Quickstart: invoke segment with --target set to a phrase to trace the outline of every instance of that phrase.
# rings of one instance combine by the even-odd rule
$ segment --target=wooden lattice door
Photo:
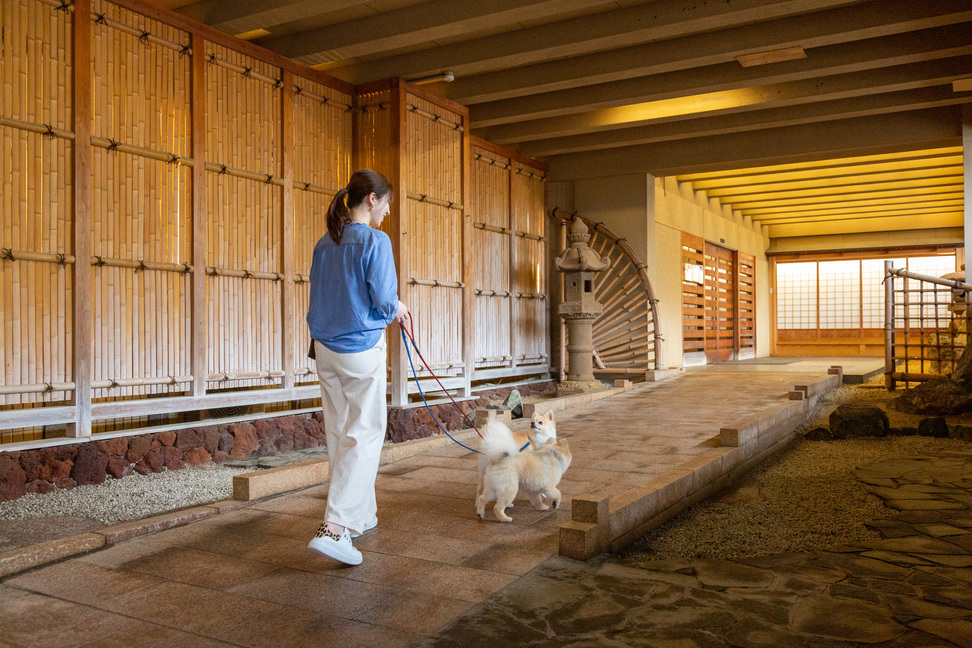
[[[705,336],[704,349],[707,363],[721,362],[733,359],[735,347],[735,272],[734,251],[706,241],[704,248],[704,288]]]

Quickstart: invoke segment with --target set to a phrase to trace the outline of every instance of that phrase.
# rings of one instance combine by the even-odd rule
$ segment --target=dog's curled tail
[[[502,422],[492,421],[487,424],[483,431],[483,438],[480,444],[480,449],[484,456],[491,461],[495,461],[507,457],[514,457],[518,454],[519,450],[510,430]]]

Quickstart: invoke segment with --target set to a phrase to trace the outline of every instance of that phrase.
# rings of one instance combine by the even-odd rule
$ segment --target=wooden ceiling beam
[[[415,77],[451,70],[458,76],[512,68],[599,51],[719,29],[735,25],[751,23],[857,3],[860,0],[734,0],[730,2],[698,2],[694,0],[663,0],[569,19],[402,54],[330,69],[331,74],[353,83],[391,76]],[[297,57],[303,62],[311,62],[312,55]]]
[[[816,124],[802,125],[647,145],[634,146],[548,157],[551,182],[648,172],[658,177],[711,172],[759,166],[809,162],[845,157],[959,146],[961,142],[961,110],[957,106],[838,120]]]
[[[972,22],[933,29],[847,43],[811,50],[807,58],[788,61],[766,66],[742,67],[735,61],[656,75],[544,93],[536,93],[529,96],[474,105],[470,108],[471,127],[475,129],[526,121],[589,113],[621,106],[751,87],[794,82],[857,73],[868,75],[885,68],[972,54]]]
[[[740,193],[731,197],[718,197],[721,203],[740,208],[741,205],[754,206],[759,203],[774,204],[782,200],[817,199],[841,199],[846,196],[861,194],[879,194],[885,191],[916,189],[926,189],[932,192],[941,192],[945,189],[952,190],[956,187],[960,188],[964,178],[961,170],[956,174],[942,176],[880,182],[866,182],[850,185],[823,186],[806,189],[800,189],[763,192]]]
[[[825,205],[836,208],[845,207],[850,208],[869,205],[885,204],[892,200],[896,201],[914,198],[922,198],[959,199],[963,197],[962,184],[954,184],[941,187],[914,188],[873,192],[863,192],[835,197],[819,196],[815,197],[769,201],[734,202],[732,206],[745,214],[748,209],[774,209],[778,210],[791,208],[797,209],[821,205]]]
[[[952,105],[972,101],[972,96],[956,96],[946,84],[925,88],[774,108],[759,109],[750,111],[669,121],[660,121],[647,125],[561,137],[546,138],[521,142],[518,147],[524,153],[536,157],[613,148],[641,144],[648,144],[805,124]]]
[[[888,217],[870,220],[850,220],[825,223],[810,223],[775,225],[766,225],[766,233],[771,238],[814,236],[840,234],[851,234],[865,232],[877,232],[963,227],[963,218],[961,214],[950,214],[934,215],[919,219],[909,216]]]
[[[877,201],[869,205],[856,204],[852,207],[855,213],[873,213],[908,208],[915,209],[936,210],[963,205],[964,197],[952,197],[948,198],[911,200],[906,202],[899,200],[893,200]],[[741,214],[748,216],[754,221],[778,217],[807,218],[817,216],[824,216],[841,214],[847,212],[847,208],[824,204],[813,208],[801,209],[791,208],[784,209],[766,208],[739,210]]]
[[[759,218],[758,222],[765,225],[776,224],[782,224],[828,222],[838,220],[849,220],[899,216],[920,217],[947,214],[953,215],[962,213],[962,204],[956,206],[944,207],[937,209],[914,209],[888,210],[879,212],[858,214],[845,212],[832,215],[807,217],[775,218]]]
[[[295,23],[316,17],[326,12],[331,13],[355,8],[367,4],[371,0],[329,0],[325,8],[319,0],[235,0],[231,3],[224,0],[203,0],[175,9],[177,13],[234,35],[261,29],[272,31],[274,27],[290,23]]]
[[[737,56],[778,48],[801,46],[806,50],[959,23],[970,19],[972,12],[963,0],[947,0],[943,2],[915,2],[911,0],[888,0],[880,3],[869,2],[753,24],[746,24],[678,38],[607,50],[564,59],[520,65],[514,75],[505,69],[458,77],[453,82],[434,85],[434,90],[467,106],[476,104],[715,65],[734,61]]]
[[[718,198],[725,202],[731,202],[734,198],[758,195],[781,195],[785,192],[818,189],[822,191],[842,190],[849,191],[854,187],[859,187],[881,183],[894,183],[936,181],[946,177],[962,176],[963,167],[960,161],[955,164],[891,171],[824,177],[811,173],[804,178],[782,182],[759,184],[740,183],[720,188],[703,189],[692,182],[693,189],[704,191],[709,198]]]
[[[468,33],[498,28],[507,28],[523,21],[554,17],[568,10],[597,8],[605,5],[605,0],[493,0],[482,2],[478,0],[433,0],[373,15],[364,20],[357,19],[330,25],[290,35],[260,39],[260,45],[309,64],[371,56],[382,52],[421,45],[427,48],[438,39],[453,37],[457,34]]]
[[[631,127],[664,121],[738,113],[757,109],[778,108],[800,104],[835,100],[946,84],[968,73],[972,66],[972,56],[967,55],[948,59],[890,67],[868,72],[857,72],[813,79],[730,90],[721,93],[598,110],[585,113],[477,129],[474,134],[484,139],[505,145],[553,137],[558,137]]]

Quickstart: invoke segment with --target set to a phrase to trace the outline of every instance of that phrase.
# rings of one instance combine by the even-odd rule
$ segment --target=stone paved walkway
[[[876,646],[891,648],[972,647],[972,451],[935,457],[905,458],[866,466],[855,473],[898,514],[870,523],[884,539],[822,551],[737,560],[657,561],[644,570],[605,556],[586,564],[558,558],[549,561],[418,645],[432,647],[520,646],[783,647],[827,647]]]
[[[937,636],[918,625],[969,623],[968,579],[958,578],[968,570],[923,556],[961,556],[963,533],[933,539],[956,547],[956,553],[915,552],[930,564],[906,563],[862,555],[873,550],[909,555],[904,548],[855,547],[828,553],[829,559],[801,555],[762,563],[662,564],[652,571],[634,569],[604,557],[587,564],[556,558],[559,526],[570,517],[569,508],[539,513],[518,499],[511,524],[477,520],[474,511],[476,457],[459,447],[447,447],[384,466],[378,478],[379,528],[356,542],[364,554],[364,565],[350,569],[308,552],[305,545],[319,524],[328,487],[324,485],[256,502],[182,527],[167,530],[10,578],[0,583],[0,646],[289,646],[528,645],[802,645],[855,646],[801,631],[815,640],[791,643],[793,620],[829,621],[823,601],[840,596],[842,609],[874,611],[892,594],[914,602],[914,608],[892,609],[884,628],[892,640]],[[576,408],[561,417],[558,432],[571,443],[575,458],[562,487],[570,495],[621,488],[694,457],[722,425],[780,406],[788,388],[820,374],[697,372]],[[937,522],[909,521],[916,535],[923,524],[939,532],[941,523],[964,531],[958,509],[933,509]],[[879,486],[903,491],[895,500],[916,501],[906,479],[884,476]],[[730,629],[747,630],[748,642],[727,644]],[[878,590],[886,580],[899,590]],[[953,645],[942,642],[895,645]]]

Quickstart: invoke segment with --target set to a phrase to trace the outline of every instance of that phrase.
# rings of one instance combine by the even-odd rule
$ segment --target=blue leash
[[[449,437],[454,443],[476,454],[482,453],[465,445],[454,438],[449,433],[439,421],[431,409],[422,390],[418,376],[414,366],[409,348],[409,344],[404,327],[400,327],[402,337],[413,376],[415,379],[418,390],[427,410],[435,422],[445,435]],[[460,408],[460,411],[465,419],[475,428],[464,412]],[[530,445],[529,441],[519,450],[522,452]]]

